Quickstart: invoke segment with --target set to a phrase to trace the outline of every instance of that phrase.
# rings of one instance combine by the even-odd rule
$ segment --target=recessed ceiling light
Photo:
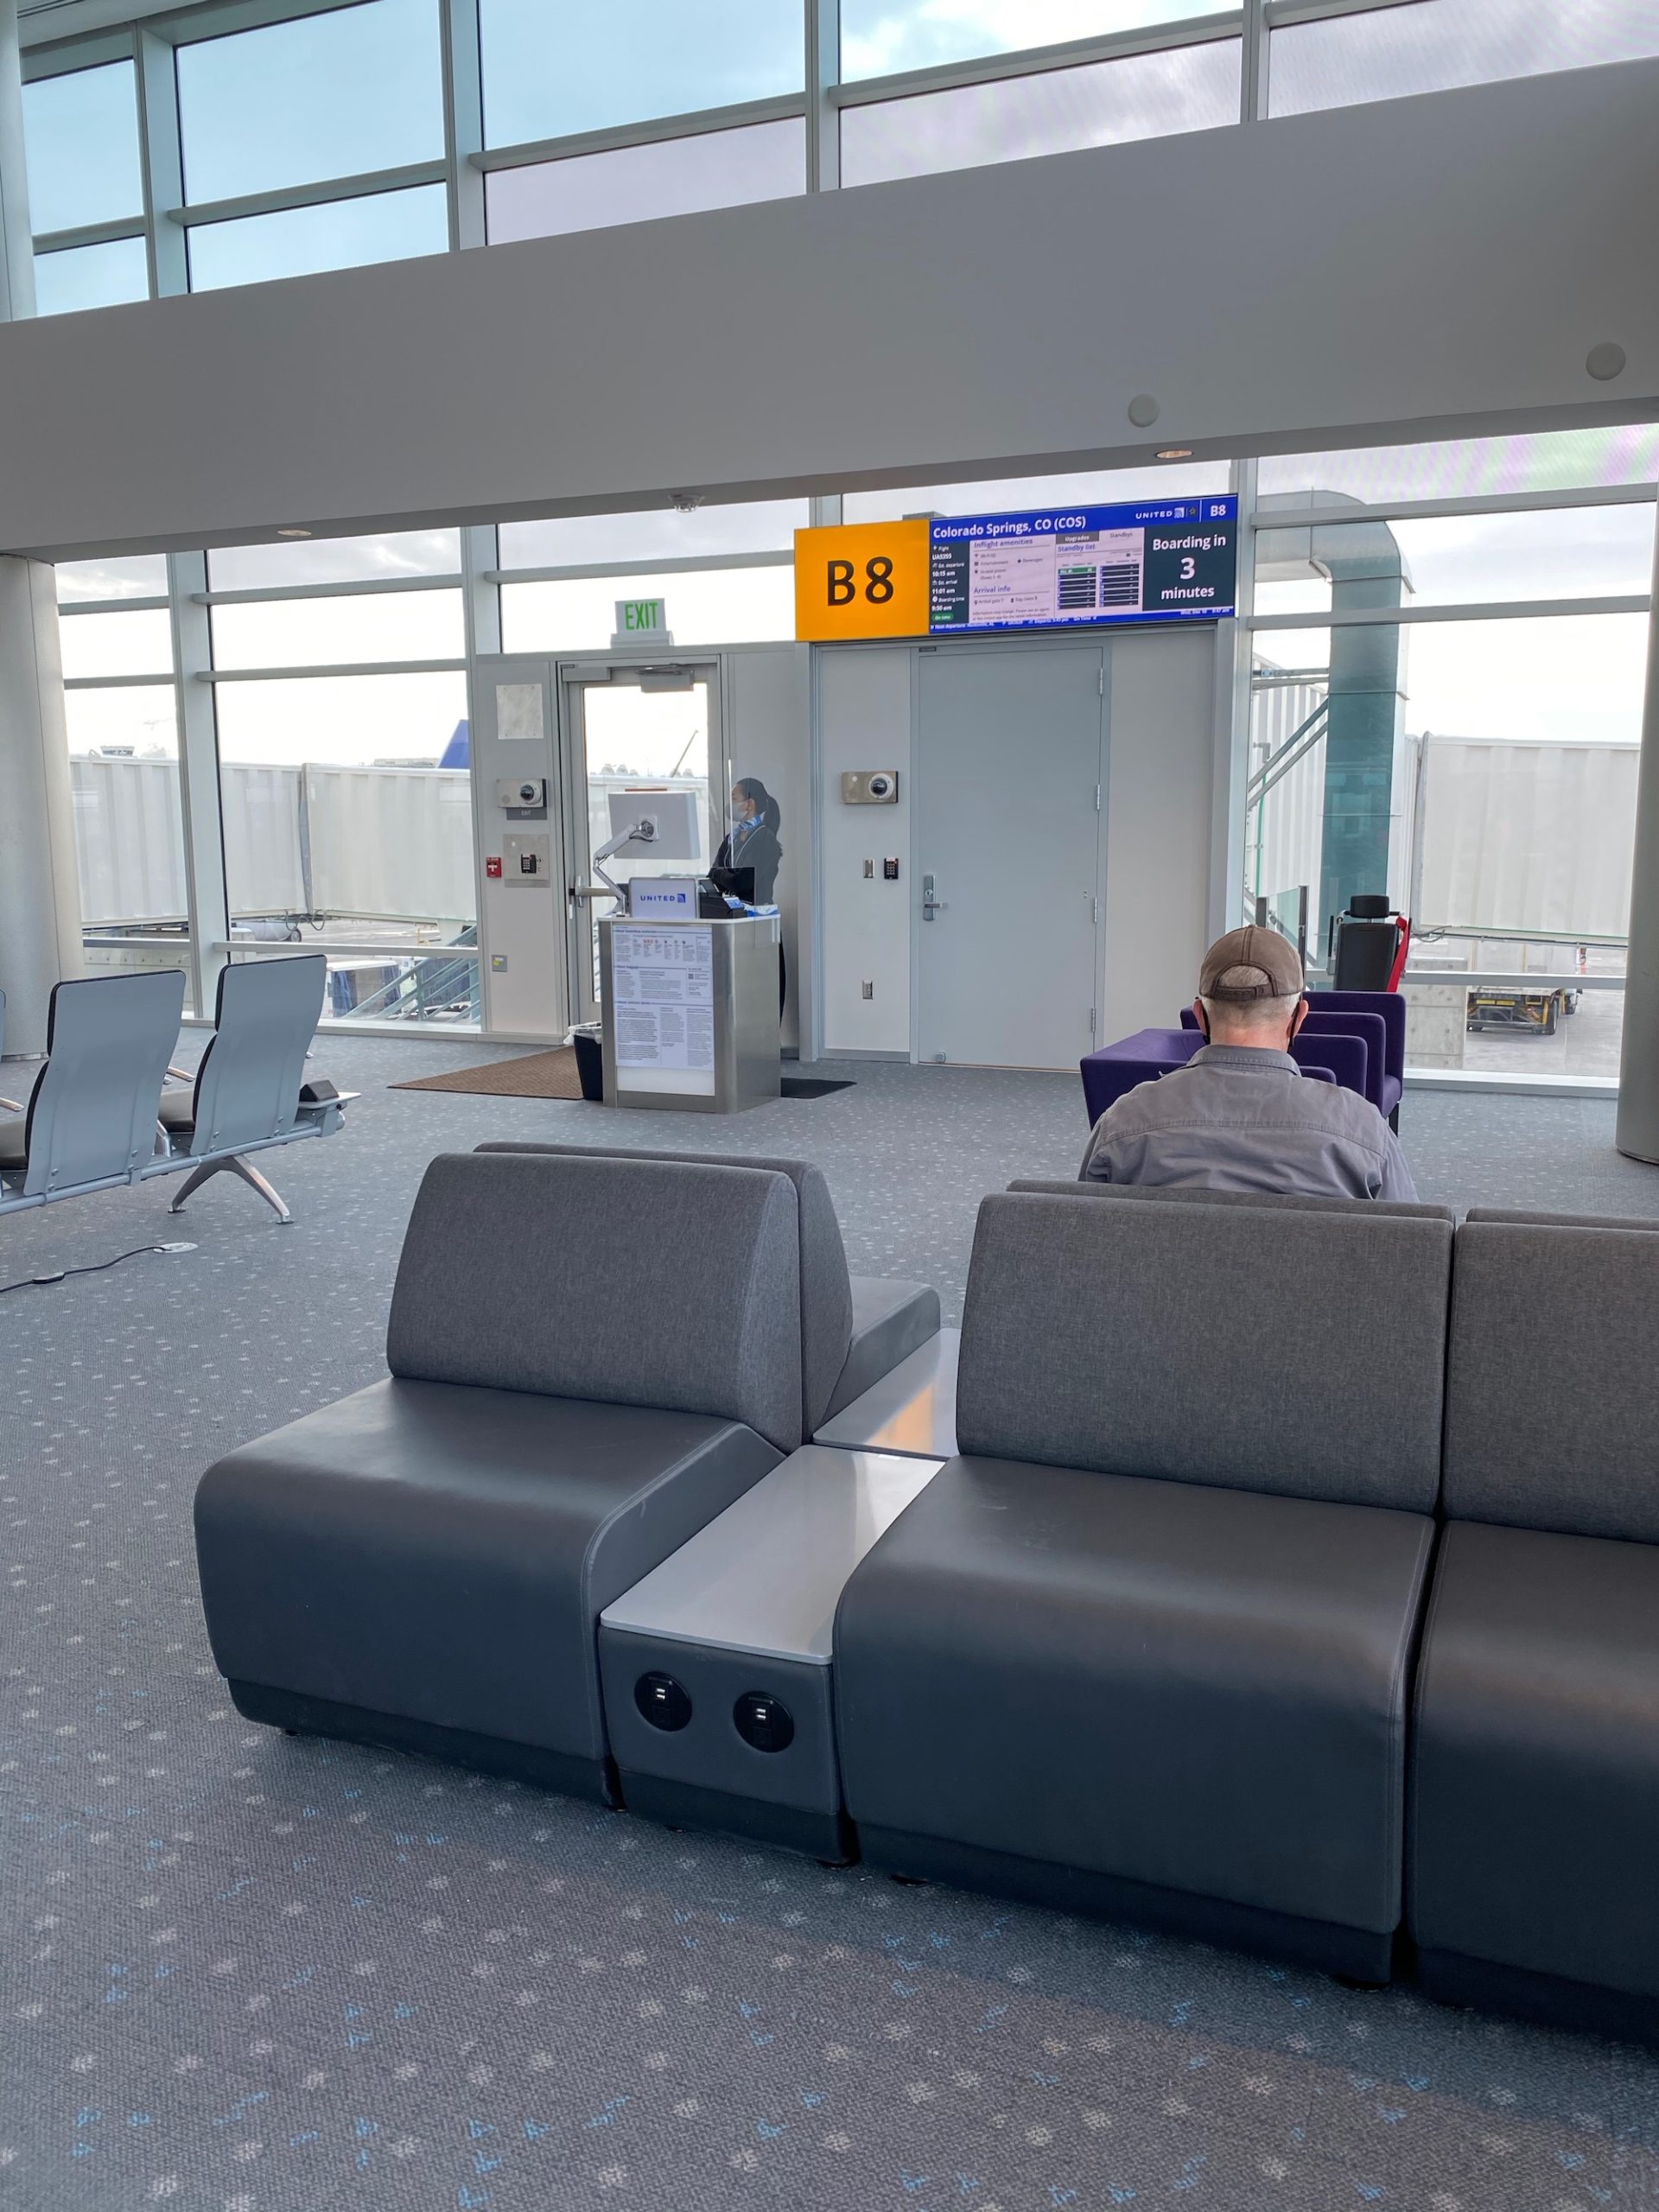
[[[1155,457],[1161,461],[1173,461],[1183,460],[1192,457],[1192,448],[1173,447],[1157,450]]]
[[[302,539],[311,537],[312,533],[309,529],[298,526],[279,526],[276,533],[280,538]]]

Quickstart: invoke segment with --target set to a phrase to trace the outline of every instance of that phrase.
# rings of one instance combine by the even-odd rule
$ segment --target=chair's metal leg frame
[[[240,1157],[234,1156],[205,1162],[190,1174],[168,1208],[169,1215],[181,1213],[188,1199],[216,1173],[230,1172],[248,1185],[274,1210],[280,1224],[291,1224],[292,1216],[281,1196],[265,1178]]]

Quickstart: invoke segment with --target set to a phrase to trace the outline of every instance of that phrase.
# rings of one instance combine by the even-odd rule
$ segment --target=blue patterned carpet
[[[247,1192],[221,1179],[170,1224],[162,1189],[119,1193],[0,1223],[0,1281],[187,1233],[199,1248],[0,1299],[0,1516],[9,1572],[0,1623],[0,2201],[30,2212],[555,2212],[586,2206],[690,2212],[796,2206],[835,2212],[1049,2212],[1128,2205],[1306,2212],[1368,2204],[1424,2212],[1586,2212],[1659,2196],[1659,2056],[1441,2011],[1404,1993],[1363,1994],[1236,1956],[683,1834],[416,1762],[276,1736],[239,1721],[210,1664],[195,1595],[188,1511],[195,1477],[217,1453],[380,1373],[385,1311],[404,1217],[426,1159],[496,1135],[596,1133],[735,1150],[798,1148],[826,1166],[858,1269],[931,1277],[957,1312],[976,1200],[1018,1173],[1072,1173],[1084,1134],[1075,1084],[1059,1078],[858,1066],[856,1089],[725,1122],[385,1090],[387,1082],[489,1057],[474,1046],[335,1041],[321,1063],[364,1095],[344,1135],[277,1162],[296,1225],[280,1229]],[[1506,1198],[1659,1213],[1659,1177],[1612,1154],[1611,1106],[1408,1096],[1404,1128],[1425,1194],[1465,1204]]]

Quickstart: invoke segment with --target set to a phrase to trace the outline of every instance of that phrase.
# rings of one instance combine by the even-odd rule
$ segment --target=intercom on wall
[[[893,769],[843,772],[841,778],[841,795],[842,803],[850,805],[883,805],[897,804],[899,779],[898,772]]]
[[[510,819],[546,815],[548,803],[548,782],[546,778],[525,777],[497,779],[496,791],[497,804]]]

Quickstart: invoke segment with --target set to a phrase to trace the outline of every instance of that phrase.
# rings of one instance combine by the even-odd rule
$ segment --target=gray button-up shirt
[[[1113,1104],[1096,1124],[1084,1164],[1084,1179],[1158,1185],[1197,1185],[1230,1191],[1413,1201],[1417,1195],[1403,1152],[1386,1121],[1367,1100],[1346,1088],[1305,1078],[1289,1053],[1255,1047],[1210,1045],[1200,1049],[1185,1067],[1137,1087]]]

